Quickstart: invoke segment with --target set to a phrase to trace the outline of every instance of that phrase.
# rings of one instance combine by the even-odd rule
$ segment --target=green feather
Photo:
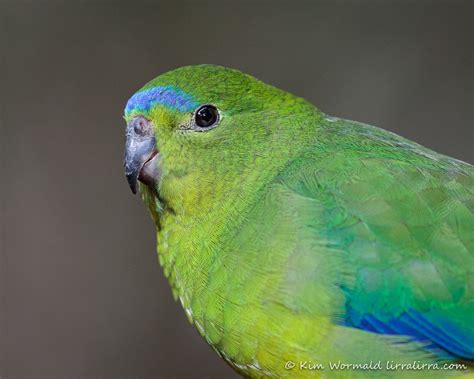
[[[371,317],[384,324],[410,311],[425,314],[429,322],[449,334],[452,330],[439,320],[459,329],[466,338],[473,337],[474,259],[474,170],[470,165],[439,154],[389,132],[360,123],[328,117],[308,102],[234,70],[208,65],[183,67],[160,76],[143,88],[168,86],[190,95],[198,104],[214,104],[221,113],[220,125],[206,132],[189,131],[193,115],[156,102],[149,110],[127,114],[127,122],[139,113],[153,121],[160,160],[161,180],[155,189],[141,184],[141,193],[156,223],[159,259],[175,295],[181,302],[190,320],[211,346],[240,373],[253,377],[329,377],[333,378],[374,377],[438,377],[460,376],[463,372],[454,370],[428,371],[385,370],[385,362],[443,364],[457,359],[439,347],[428,346],[430,341],[415,341],[408,336],[377,333],[357,325],[357,317]],[[381,360],[384,370],[330,370],[330,362],[367,363]],[[300,362],[321,363],[325,370],[299,369]],[[284,363],[291,360],[298,366],[288,371]],[[346,325],[349,317],[355,325]]]

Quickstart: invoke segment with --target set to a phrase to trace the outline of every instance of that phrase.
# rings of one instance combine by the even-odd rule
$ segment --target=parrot
[[[124,165],[125,175],[133,193],[139,193],[155,225],[158,259],[176,301],[180,302],[186,316],[209,345],[236,373],[249,378],[465,378],[473,376],[474,340],[474,166],[441,154],[379,127],[327,115],[310,102],[235,69],[209,64],[183,66],[159,75],[133,94],[125,105],[124,118],[126,123]]]

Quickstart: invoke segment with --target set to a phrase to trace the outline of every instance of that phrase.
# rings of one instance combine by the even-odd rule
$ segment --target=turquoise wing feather
[[[380,129],[350,121],[327,118],[325,131],[319,137],[320,141],[308,156],[293,163],[288,169],[288,184],[297,194],[318,202],[325,212],[319,212],[318,235],[323,235],[332,248],[344,251],[353,271],[353,280],[339,283],[346,297],[345,308],[339,324],[376,333],[408,336],[423,343],[441,356],[474,359],[474,174],[472,166],[433,152],[417,144]]]

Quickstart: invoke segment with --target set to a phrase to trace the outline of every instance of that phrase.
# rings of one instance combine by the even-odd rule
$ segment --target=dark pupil
[[[203,106],[197,111],[196,116],[196,124],[200,127],[208,127],[213,125],[217,120],[217,110],[212,106]]]

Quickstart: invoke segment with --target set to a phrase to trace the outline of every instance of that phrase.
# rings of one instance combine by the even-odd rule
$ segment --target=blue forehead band
[[[159,87],[153,87],[139,92],[133,95],[129,100],[125,108],[125,115],[130,114],[132,111],[145,112],[149,111],[155,105],[159,104],[174,110],[182,112],[190,112],[195,110],[200,104],[195,100],[193,96],[173,86],[161,86]]]

